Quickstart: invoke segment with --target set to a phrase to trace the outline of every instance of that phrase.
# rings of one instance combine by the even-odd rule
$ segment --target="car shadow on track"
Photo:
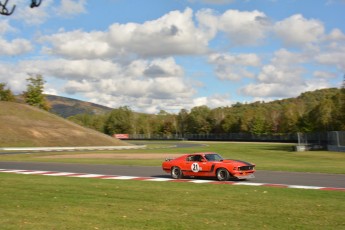
[[[204,180],[207,181],[205,180],[210,180],[219,181],[214,177],[185,177],[182,179],[198,180],[202,180],[200,181]],[[153,175],[150,177],[157,178],[163,178],[174,179],[169,175]],[[239,179],[233,178],[227,181],[230,181],[234,182],[245,181],[249,181],[246,179]]]

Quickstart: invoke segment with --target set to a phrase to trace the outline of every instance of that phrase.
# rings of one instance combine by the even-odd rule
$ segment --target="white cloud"
[[[318,20],[314,19],[309,20],[304,18],[301,14],[297,14],[278,22],[274,25],[274,30],[277,36],[282,40],[285,45],[290,46],[303,46],[309,43],[317,42],[323,35],[325,30],[322,22]]]
[[[345,64],[344,59],[345,61],[345,55],[344,50],[345,52],[345,46],[343,50],[341,50],[332,52],[328,52],[322,53],[316,56],[315,59],[318,63],[325,65],[334,66],[340,70],[340,71],[345,72]]]
[[[120,46],[124,51],[137,54],[141,56],[155,56],[195,54],[200,54],[206,52],[209,39],[207,35],[195,27],[193,19],[193,13],[191,9],[187,8],[184,12],[176,11],[172,11],[157,20],[149,21],[142,24],[131,23],[125,24],[113,24],[109,29],[109,43],[113,46]]]
[[[33,48],[30,42],[31,41],[29,41],[25,39],[15,39],[11,41],[7,41],[3,39],[0,36],[0,48],[1,46],[0,52],[0,56],[3,55],[13,56],[23,54],[31,51]]]
[[[244,87],[240,91],[241,93],[247,96],[264,98],[277,99],[293,97],[296,97],[302,93],[308,91],[312,91],[317,89],[326,88],[330,87],[328,83],[322,80],[318,81],[312,80],[313,81],[308,81],[297,83],[291,81],[291,84],[269,83],[250,84]]]
[[[72,16],[83,13],[86,13],[86,0],[63,0],[59,1],[60,5],[56,5],[57,1],[51,0],[42,0],[40,6],[32,8],[30,6],[30,2],[26,0],[16,0],[16,7],[15,11],[11,17],[16,20],[29,25],[39,25],[45,23],[48,18],[59,16],[67,17]]]
[[[218,26],[219,30],[224,31],[228,36],[230,40],[233,45],[255,45],[261,42],[265,37],[270,28],[271,23],[267,16],[263,13],[255,10],[250,12],[248,11],[229,10],[219,17],[219,22]]]
[[[165,59],[156,59],[154,60],[150,63],[148,65],[143,72],[144,75],[151,78],[158,78],[177,77],[181,77],[183,74],[183,70],[181,66],[176,65],[175,60],[172,58],[167,58]]]
[[[333,72],[319,71],[315,71],[313,74],[315,78],[323,79],[327,80],[328,79],[336,78],[337,76],[337,74]]]
[[[8,20],[4,19],[6,20],[1,20],[0,23],[0,35],[10,32],[15,32],[16,30],[15,28],[10,25]]]
[[[334,41],[345,41],[345,34],[339,29],[333,29],[327,37],[327,40]]]
[[[207,32],[195,27],[193,19],[193,13],[191,9],[187,8],[184,12],[177,11],[173,11],[156,20],[146,22],[142,24],[132,23],[122,24],[116,23],[110,26],[108,31],[98,31],[86,32],[79,30],[68,32],[64,32],[42,37],[40,41],[52,44],[42,50],[53,55],[59,55],[70,58],[114,58],[134,55],[143,57],[166,56],[174,55],[201,54],[207,51],[208,43],[210,38]]]
[[[15,11],[13,15],[11,15],[13,18],[26,24],[33,25],[37,25],[42,24],[51,16],[50,12],[50,8],[51,8],[54,2],[53,0],[43,0],[40,6],[34,8],[30,8],[30,4],[29,1],[23,0],[17,0],[17,6]]]
[[[40,73],[44,75],[50,76],[61,79],[69,79],[80,80],[87,79],[92,80],[104,78],[109,78],[117,75],[121,69],[121,67],[115,63],[110,62],[97,59],[92,60],[88,60],[84,59],[80,60],[54,59],[55,60],[39,61],[24,61],[20,63],[20,68],[24,71],[34,73]]]
[[[53,93],[58,94],[80,95],[98,103],[114,107],[125,105],[133,106],[141,110],[151,102],[155,100],[156,106],[148,105],[153,110],[159,110],[166,106],[172,110],[178,106],[173,102],[180,101],[180,107],[183,107],[184,102],[191,101],[193,96],[197,91],[191,87],[189,82],[184,79],[184,72],[180,66],[176,64],[173,58],[164,58],[166,59],[140,60],[136,60],[127,64],[122,64],[98,59],[92,60],[73,60],[59,59],[43,61],[21,61],[18,66],[21,72],[39,73],[49,77],[49,79],[55,78],[64,83]],[[48,91],[52,91],[53,80],[51,80],[48,86]],[[144,103],[140,105],[140,100]]]
[[[102,32],[96,32],[98,31],[88,33],[80,30],[75,30],[77,31],[65,32],[56,34],[49,36],[44,36],[40,38],[40,42],[48,42],[52,44],[51,48],[44,47],[42,52],[54,55],[60,55],[65,57],[81,59],[106,58],[110,56],[113,51],[106,40],[106,35]]]
[[[239,80],[246,77],[250,78],[254,77],[254,74],[248,70],[248,67],[256,67],[260,65],[260,58],[255,54],[240,54],[236,55],[224,54],[211,54],[209,57],[209,63],[215,65],[215,72],[218,78],[222,80]]]
[[[206,105],[211,108],[223,107],[228,106],[230,106],[234,103],[229,99],[229,95],[225,95],[215,94],[217,95],[212,95],[208,97],[198,97],[194,99],[193,100],[193,106],[189,107],[191,108],[197,106],[201,106]]]
[[[285,49],[280,49],[275,52],[270,64],[265,64],[267,65],[262,66],[261,72],[258,74],[257,79],[259,82],[266,83],[274,83],[286,85],[287,84],[301,84],[303,80],[303,75],[306,71],[302,64],[310,62],[311,58],[307,54],[301,53],[291,52]]]
[[[61,5],[57,8],[56,9],[57,14],[63,16],[69,16],[84,13],[86,13],[85,4],[86,6],[86,0],[61,0]]]
[[[203,31],[206,37],[210,40],[215,37],[218,31],[218,17],[214,14],[216,14],[213,10],[209,9],[202,9],[195,13],[196,20],[199,24],[199,29]]]
[[[76,93],[87,93],[94,90],[92,85],[91,82],[88,81],[84,79],[80,81],[71,80],[66,83],[64,89],[64,91],[68,94],[72,95]]]
[[[262,70],[257,79],[261,82],[264,83],[273,83],[285,85],[298,84],[300,84],[302,80],[302,76],[300,76],[304,73],[304,69],[300,67],[300,68],[294,67],[296,68],[293,68],[277,67],[273,65],[266,65],[262,67]]]

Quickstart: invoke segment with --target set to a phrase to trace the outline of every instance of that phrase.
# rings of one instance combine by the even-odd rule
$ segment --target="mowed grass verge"
[[[186,153],[203,152],[217,152],[227,159],[239,159],[257,164],[256,170],[286,171],[303,172],[334,173],[345,174],[345,152],[318,151],[296,152],[292,150],[293,144],[261,143],[230,143],[198,142],[198,144],[205,144],[199,146],[184,148],[166,148],[177,143],[175,142],[155,142],[151,144],[146,142],[140,143],[147,145],[148,149],[132,150],[102,151],[76,152],[37,153],[29,154],[16,154],[0,155],[0,161],[24,161],[47,162],[79,163],[94,164],[131,165],[160,166],[165,159],[164,157],[158,158],[136,159],[135,157],[127,159],[115,158],[99,158],[83,156],[83,158],[69,158],[68,155],[89,154],[111,154],[126,153],[128,156],[140,153],[143,154],[172,154],[172,156],[181,155]],[[41,158],[52,155],[66,155],[66,158]]]
[[[1,196],[0,209],[0,229],[147,229],[300,229],[345,229],[345,192],[328,191],[259,187],[232,185],[221,185],[163,182],[129,181],[55,177],[33,175],[21,175],[0,173],[0,192]]]

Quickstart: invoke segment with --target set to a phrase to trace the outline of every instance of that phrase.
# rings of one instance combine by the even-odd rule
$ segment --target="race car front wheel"
[[[175,166],[173,167],[172,168],[171,173],[171,177],[174,179],[181,179],[183,176],[183,174],[180,168]]]
[[[220,181],[226,181],[230,179],[230,173],[225,168],[221,168],[217,170],[216,175],[217,179]]]

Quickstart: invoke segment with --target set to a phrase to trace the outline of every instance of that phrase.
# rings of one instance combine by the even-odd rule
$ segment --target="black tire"
[[[229,172],[225,168],[221,168],[217,170],[216,175],[217,179],[220,181],[227,181],[229,180],[231,176]]]
[[[175,166],[173,168],[172,166],[171,173],[171,177],[174,179],[179,179],[183,178],[183,174],[180,168]]]

